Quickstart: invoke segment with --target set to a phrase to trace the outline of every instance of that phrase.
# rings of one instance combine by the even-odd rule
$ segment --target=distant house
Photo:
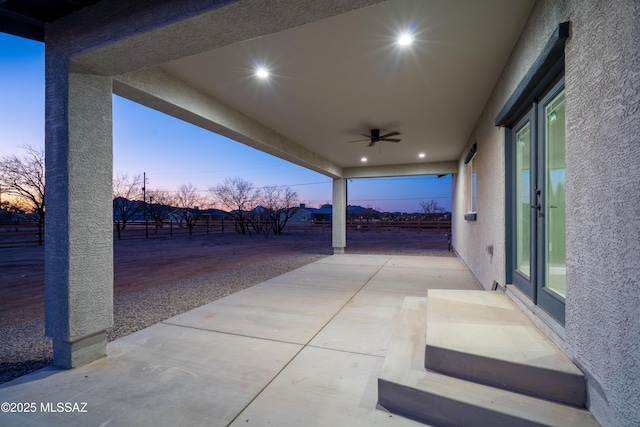
[[[210,220],[221,220],[227,218],[229,215],[229,213],[219,209],[212,208],[208,209],[204,209],[200,211],[202,217],[206,217],[208,216]]]
[[[300,204],[300,208],[290,220],[289,223],[294,224],[302,224],[306,222],[323,222],[329,224],[332,222],[332,214],[333,210],[331,204],[327,204],[323,205],[319,208],[309,208],[304,204]],[[359,206],[353,206],[349,205],[347,210],[349,217],[358,218],[380,218],[382,214],[377,210],[370,208],[366,208]]]
[[[290,218],[288,223],[292,225],[299,225],[309,223],[313,218],[313,214],[314,208],[307,208],[305,204],[301,203],[299,208]]]
[[[118,197],[113,200],[113,221],[115,222],[122,221],[123,217],[125,217],[127,222],[135,222],[144,221],[145,217],[144,216],[145,211],[143,202],[138,200],[129,200],[122,197]]]
[[[317,222],[332,223],[332,205],[324,205],[320,208],[311,210],[312,216],[313,221]]]

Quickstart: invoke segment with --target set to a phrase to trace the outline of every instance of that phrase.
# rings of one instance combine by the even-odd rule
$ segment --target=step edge
[[[499,393],[503,396],[510,396],[545,404],[557,408],[566,408],[570,411],[574,411],[580,421],[576,422],[576,426],[600,425],[588,410],[528,396],[507,390],[503,390],[428,371],[424,367],[413,364],[415,358],[424,358],[424,350],[426,346],[426,339],[423,328],[420,339],[416,339],[415,331],[411,332],[415,325],[415,319],[425,319],[428,297],[405,297],[399,312],[396,325],[390,341],[389,352],[382,365],[378,380],[378,402],[381,407],[400,416],[426,423],[435,422],[445,425],[442,420],[426,419],[419,419],[420,415],[402,410],[403,406],[396,403],[387,396],[387,389],[399,387],[407,393],[414,394],[425,394],[420,388],[420,383],[426,382],[425,376],[436,375],[446,380],[470,384],[476,391],[472,394],[482,396],[491,393]],[[503,425],[510,426],[514,425],[512,417],[502,414],[502,418],[506,417],[511,421]],[[392,351],[398,342],[405,351]],[[408,356],[400,360],[392,360],[391,355],[396,356],[403,355]],[[527,421],[525,425],[532,425],[531,421]],[[468,404],[472,407],[478,407],[478,405]],[[408,315],[409,311],[413,311],[413,315]],[[477,425],[476,421],[470,425]],[[495,415],[500,418],[500,413]]]
[[[586,379],[583,373],[578,374],[511,362],[503,360],[426,344],[425,349],[425,368],[449,376],[498,388],[581,408],[586,407],[587,399]],[[521,381],[515,381],[519,377],[527,377]],[[495,366],[498,368],[489,368]]]
[[[390,412],[422,422],[453,426],[468,425],[478,425],[478,416],[489,417],[492,426],[539,425],[556,425],[561,419],[564,426],[599,426],[599,424],[590,412],[584,408],[579,408],[475,383],[435,373],[426,373],[415,372],[410,385],[406,377],[401,379],[379,376],[378,381],[378,404]],[[464,399],[464,395],[451,390],[457,384],[471,389],[473,400]],[[428,376],[436,375],[446,382],[453,383],[445,387],[441,384],[429,386]],[[456,410],[442,411],[443,402]],[[523,409],[517,410],[518,401]],[[468,415],[470,422],[465,424]],[[433,401],[439,402],[437,406]],[[416,380],[416,376],[422,377]]]

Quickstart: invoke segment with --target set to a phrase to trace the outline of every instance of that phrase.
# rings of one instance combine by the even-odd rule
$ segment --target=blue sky
[[[160,188],[173,191],[183,184],[191,183],[204,193],[211,187],[230,177],[240,176],[257,186],[274,185],[288,185],[298,192],[300,201],[314,207],[331,202],[331,178],[306,169],[122,98],[113,96],[114,174],[142,175],[146,171],[149,189]],[[22,144],[41,148],[44,144],[44,44],[0,33],[0,155],[20,153]],[[379,210],[417,212],[421,201],[435,200],[447,210],[451,210],[451,177],[420,176],[411,177],[349,180],[348,186],[349,204],[375,208]]]

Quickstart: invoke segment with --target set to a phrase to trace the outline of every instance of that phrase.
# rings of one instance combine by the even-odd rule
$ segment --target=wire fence
[[[232,220],[215,220],[207,219],[197,221],[190,227],[185,223],[179,223],[175,221],[166,221],[162,223],[146,222],[142,221],[130,222],[125,225],[115,222],[113,226],[113,239],[167,238],[183,236],[197,236],[227,233],[237,233],[238,230]],[[347,221],[347,232],[412,232],[417,233],[436,230],[448,233],[451,231],[451,220],[419,220],[405,221],[356,219]],[[38,226],[36,221],[21,221],[17,223],[0,224],[0,246],[17,245],[38,245]],[[283,232],[330,232],[332,227],[331,221],[313,220],[308,221],[288,223]]]

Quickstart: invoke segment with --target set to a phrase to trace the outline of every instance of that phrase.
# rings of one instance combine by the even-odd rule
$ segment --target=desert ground
[[[232,231],[208,235],[125,239],[114,241],[114,328],[108,332],[110,341],[165,319],[258,283],[332,254],[331,230],[291,230],[279,236],[241,235]],[[44,337],[44,248],[33,245],[0,245],[0,383],[40,368],[51,363],[51,341]],[[447,249],[446,231],[368,231],[348,230],[346,253],[425,255],[454,256]]]

